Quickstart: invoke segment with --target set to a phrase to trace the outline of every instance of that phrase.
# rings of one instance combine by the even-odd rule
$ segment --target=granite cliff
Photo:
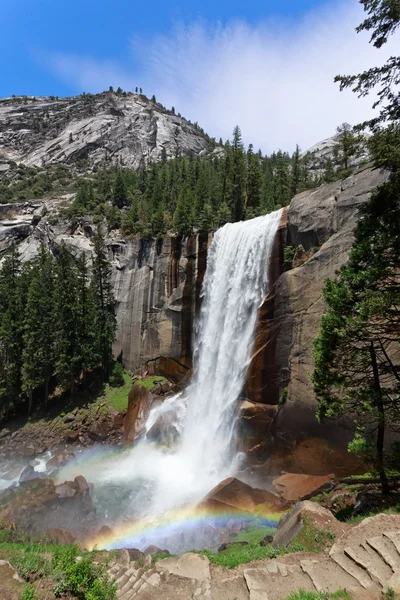
[[[0,99],[0,173],[12,170],[15,163],[39,167],[61,164],[73,166],[81,170],[100,165],[105,166],[118,165],[135,169],[161,159],[163,155],[167,158],[178,156],[207,154],[211,149],[209,138],[197,126],[165,109],[162,105],[152,102],[142,95],[105,92],[97,95],[85,94],[71,98],[39,97],[15,97]],[[88,162],[85,168],[78,162],[83,160]]]

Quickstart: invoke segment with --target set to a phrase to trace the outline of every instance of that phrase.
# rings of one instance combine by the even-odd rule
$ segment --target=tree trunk
[[[44,405],[46,411],[48,407],[49,386],[49,378],[50,377],[46,376],[45,381],[45,390]]]
[[[29,392],[28,409],[28,415],[30,415],[32,410],[33,398],[33,389],[31,388]]]
[[[73,376],[70,381],[70,396],[72,397],[74,395],[75,391],[75,380]]]
[[[376,456],[377,470],[380,478],[382,492],[385,496],[390,493],[390,489],[384,466],[384,458],[383,454],[384,450],[385,422],[385,416],[380,383],[378,367],[376,358],[376,354],[373,342],[371,342],[370,351],[374,380],[374,385],[376,393],[376,404],[378,412],[378,429],[376,445]]]

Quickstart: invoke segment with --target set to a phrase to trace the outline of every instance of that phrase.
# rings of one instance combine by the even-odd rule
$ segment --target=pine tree
[[[259,154],[253,154],[253,146],[250,144],[247,156],[247,191],[246,212],[246,216],[248,219],[248,211],[251,207],[253,216],[258,216],[260,209],[262,200],[263,184],[263,174]]]
[[[337,156],[337,162],[339,166],[345,170],[348,170],[350,166],[350,160],[351,158],[360,156],[362,149],[361,150],[362,142],[362,137],[354,132],[352,127],[348,123],[344,123],[337,128],[336,140]]]
[[[278,206],[286,206],[289,204],[290,200],[289,173],[287,157],[280,151],[276,155],[276,166],[274,175],[275,197],[275,204]]]
[[[300,149],[298,145],[296,145],[296,149],[292,156],[291,173],[291,183],[290,194],[292,198],[298,193],[300,184],[301,177],[300,156]]]
[[[78,282],[76,264],[74,259],[63,244],[56,259],[55,304],[55,322],[57,326],[55,336],[56,368],[59,381],[64,384],[69,383],[71,396],[75,389],[75,381],[82,371],[83,358],[79,344],[79,340],[77,316]]]
[[[332,160],[329,156],[326,162],[323,177],[324,180],[327,184],[336,180],[334,165]]]
[[[24,342],[22,374],[22,390],[27,393],[29,398],[28,413],[31,413],[33,390],[40,385],[44,384],[44,404],[47,408],[49,388],[49,381],[53,372],[55,359],[54,352],[54,294],[53,259],[46,249],[42,245],[39,256],[33,269],[33,275],[29,287],[28,298],[24,316]]]
[[[25,291],[21,285],[21,263],[18,250],[14,243],[7,249],[0,272],[0,363],[2,367],[0,374],[0,402],[6,412],[16,403],[21,391],[21,376],[23,341],[23,309],[26,298]]]
[[[240,128],[236,126],[233,132],[233,138],[230,150],[232,157],[231,167],[229,175],[231,188],[230,200],[232,216],[234,221],[239,221],[244,217],[246,189],[246,161]]]
[[[124,177],[121,170],[118,170],[117,173],[114,185],[113,200],[113,204],[120,209],[127,205],[127,192]]]
[[[173,218],[173,224],[174,228],[179,234],[188,235],[192,232],[193,216],[193,198],[192,193],[187,184],[180,192],[178,201]]]
[[[100,225],[98,226],[97,231],[93,239],[94,250],[93,265],[92,288],[93,296],[95,300],[94,315],[94,321],[95,325],[94,329],[97,341],[97,349],[104,378],[108,380],[112,358],[112,346],[115,338],[116,330],[115,301],[113,293],[111,278],[111,267],[107,258],[107,253],[105,241],[101,231]]]
[[[77,322],[78,346],[81,350],[83,360],[82,365],[83,380],[85,380],[85,376],[88,371],[96,367],[100,361],[98,354],[96,339],[95,309],[96,305],[96,300],[93,294],[93,288],[90,284],[87,262],[85,254],[83,252],[77,260],[77,274],[78,280],[77,293],[78,291],[76,316]]]

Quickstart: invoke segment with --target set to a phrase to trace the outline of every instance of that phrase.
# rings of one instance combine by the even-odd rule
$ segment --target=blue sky
[[[0,83],[0,97],[13,94],[62,95],[101,91],[111,84],[128,90],[140,85],[149,96],[153,94],[166,106],[173,105],[187,117],[199,122],[211,135],[228,137],[236,122],[241,125],[245,139],[266,150],[279,147],[291,149],[296,142],[305,147],[333,133],[336,126],[345,120],[357,122],[370,113],[371,101],[359,101],[349,92],[340,95],[332,80],[337,72],[356,72],[376,61],[377,51],[368,46],[368,39],[353,32],[363,15],[357,0],[249,0],[242,2],[223,0],[160,1],[114,0],[0,0],[1,29],[0,50],[3,61]]]

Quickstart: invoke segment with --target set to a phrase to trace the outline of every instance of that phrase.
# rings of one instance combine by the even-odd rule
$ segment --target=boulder
[[[303,501],[295,505],[291,511],[282,516],[279,522],[277,530],[273,539],[273,547],[278,548],[287,547],[290,543],[294,541],[303,528],[305,517],[319,528],[327,528],[329,525],[338,523],[332,513],[318,504],[310,501]]]
[[[150,545],[144,550],[144,554],[145,556],[149,555],[162,554],[170,554],[169,551],[164,549],[164,550],[154,545]]]
[[[74,421],[75,421],[76,415],[73,413],[68,413],[64,418],[64,423],[70,423]]]
[[[77,440],[79,436],[79,431],[74,431],[70,430],[70,431],[65,432],[65,437],[66,441],[71,442],[73,442]]]
[[[306,500],[324,491],[331,490],[335,484],[334,474],[330,474],[325,476],[315,476],[303,474],[289,473],[283,473],[281,476],[273,480],[273,484],[278,493],[284,500],[291,501]]]
[[[100,442],[105,440],[111,431],[113,427],[113,423],[107,419],[96,421],[89,427],[88,434],[90,438],[96,441]]]
[[[156,561],[156,568],[166,572],[180,577],[192,579],[203,582],[209,582],[211,578],[209,560],[204,556],[193,553],[186,553],[179,557],[172,557]]]
[[[215,510],[223,512],[253,513],[263,507],[267,511],[275,510],[276,511],[283,510],[285,506],[284,502],[278,495],[268,491],[251,487],[251,486],[235,478],[228,478],[215,487],[200,503],[200,508]]]
[[[51,472],[64,466],[69,462],[75,458],[75,456],[70,450],[64,449],[66,450],[61,451],[53,456],[46,464],[46,471]]]
[[[36,534],[53,529],[64,529],[77,531],[81,534],[90,526],[95,514],[95,510],[90,494],[89,486],[82,476],[78,481],[68,481],[56,486],[52,479],[35,479],[22,483],[15,489],[9,488],[0,494],[0,521],[14,522],[18,529]]]
[[[76,539],[75,535],[69,530],[60,528],[59,529],[55,528],[55,529],[46,530],[45,533],[50,540],[55,541],[61,544],[67,545],[71,545],[75,543]]]
[[[232,547],[237,546],[247,546],[249,542],[245,541],[241,541],[239,542],[229,542],[221,544],[218,549],[218,552],[221,552],[226,550]]]
[[[135,383],[132,388],[129,394],[127,412],[124,423],[124,431],[122,439],[123,443],[128,446],[132,445],[145,431],[145,426],[153,398],[150,392],[145,387]]]
[[[164,413],[159,416],[159,417],[155,422],[150,428],[146,435],[147,439],[158,442],[163,441],[172,444],[176,442],[179,437],[179,432],[176,426],[176,413],[173,409],[169,411]]]
[[[21,483],[32,480],[33,479],[41,478],[45,478],[47,474],[36,472],[35,469],[31,465],[27,465],[23,470],[19,478],[19,483]]]
[[[270,535],[266,535],[260,542],[260,546],[264,546],[263,547],[270,545],[273,541],[274,537]]]

